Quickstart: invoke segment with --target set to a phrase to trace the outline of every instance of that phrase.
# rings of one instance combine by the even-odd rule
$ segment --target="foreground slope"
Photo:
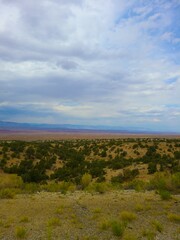
[[[178,240],[180,229],[178,224],[179,220],[175,218],[179,210],[180,196],[174,196],[170,201],[162,201],[159,196],[152,192],[116,191],[105,192],[104,194],[90,193],[79,191],[64,195],[59,193],[51,193],[43,192],[30,195],[18,195],[13,199],[5,199],[0,201],[1,206],[0,211],[0,239],[5,240],[23,238],[31,240],[50,239],[100,239],[104,240],[115,239],[147,239]],[[119,227],[125,224],[122,233]],[[20,235],[20,230],[24,230],[24,234]]]

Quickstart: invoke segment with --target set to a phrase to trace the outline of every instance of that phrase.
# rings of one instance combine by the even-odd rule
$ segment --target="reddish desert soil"
[[[80,131],[76,130],[60,131],[56,131],[28,130],[22,131],[24,130],[0,130],[0,140],[22,140],[26,141],[47,140],[54,140],[75,139],[103,139],[124,138],[180,138],[180,134],[146,134],[126,133],[115,133],[100,131],[84,131],[86,130]]]

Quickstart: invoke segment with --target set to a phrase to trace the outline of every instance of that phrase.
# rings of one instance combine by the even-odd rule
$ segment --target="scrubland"
[[[180,235],[180,217],[179,212],[180,194],[180,139],[152,138],[127,139],[114,139],[43,141],[24,142],[20,141],[0,141],[0,239],[83,239],[122,239],[126,240],[147,239],[178,240]]]

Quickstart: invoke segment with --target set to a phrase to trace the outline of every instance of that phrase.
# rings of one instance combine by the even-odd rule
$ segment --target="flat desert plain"
[[[64,130],[60,131],[60,130],[55,131],[49,130],[51,131],[39,130],[4,130],[0,129],[0,140],[21,140],[26,141],[47,140],[53,140],[84,139],[107,139],[128,138],[177,138],[175,139],[180,138],[180,134],[165,134],[167,133],[162,134],[152,133],[153,134],[139,133],[132,133],[116,132],[104,131],[82,130]]]

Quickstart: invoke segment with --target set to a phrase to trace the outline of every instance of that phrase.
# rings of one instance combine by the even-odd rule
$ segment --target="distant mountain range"
[[[13,130],[13,129],[15,130],[19,129],[20,130],[94,130],[111,131],[115,131],[120,130],[118,131],[128,132],[126,129],[114,127],[104,126],[98,126],[82,125],[64,124],[48,124],[30,123],[24,123],[10,122],[0,121],[0,129]]]
[[[29,130],[44,131],[53,131],[51,132],[58,131],[91,131],[100,132],[98,131],[105,132],[110,132],[115,133],[113,132],[120,133],[137,133],[141,134],[148,133],[152,134],[155,133],[163,133],[161,132],[154,131],[143,129],[141,129],[133,127],[128,127],[128,129],[123,127],[105,126],[101,126],[83,125],[63,124],[49,124],[29,123],[22,123],[12,122],[0,121],[0,130],[2,131],[6,130],[7,131],[25,131]]]

